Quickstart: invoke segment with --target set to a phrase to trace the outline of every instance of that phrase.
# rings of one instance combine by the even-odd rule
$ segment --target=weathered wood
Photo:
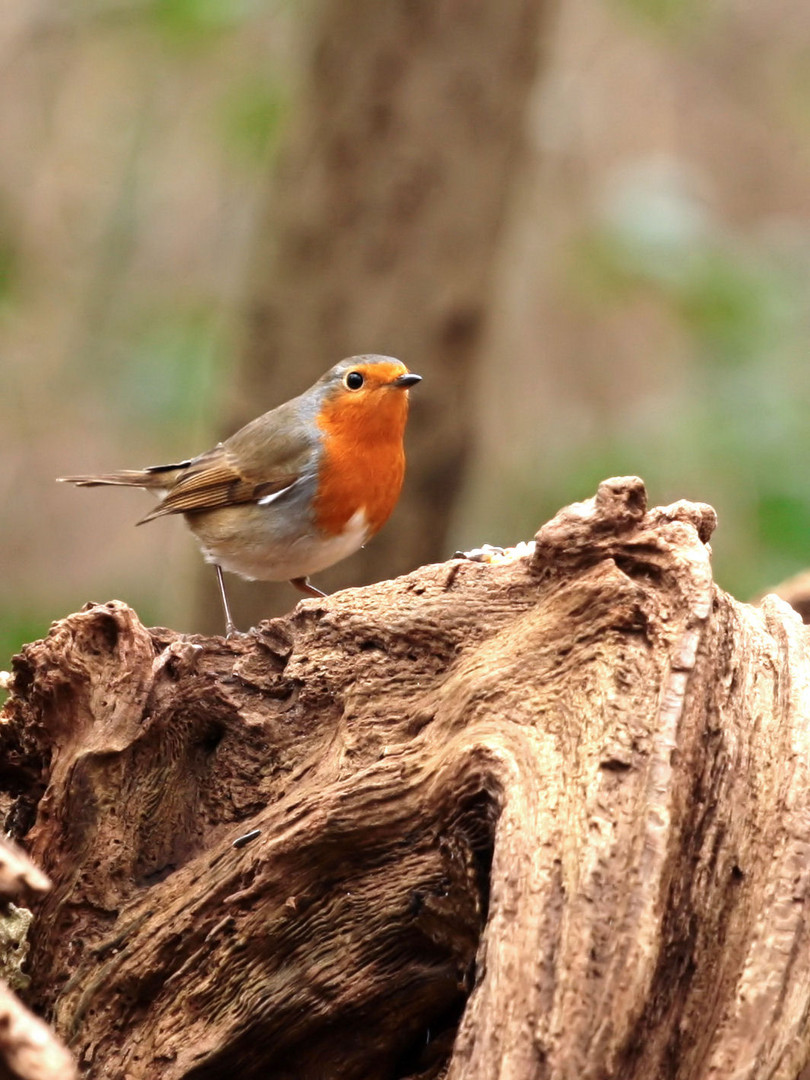
[[[0,1080],[74,1080],[78,1075],[72,1057],[44,1022],[27,1010],[4,982],[0,979]]]
[[[0,896],[4,899],[16,899],[29,893],[40,894],[45,893],[51,887],[47,877],[31,860],[25,852],[7,836],[0,834]]]
[[[603,483],[594,501],[567,508],[539,531],[532,555],[490,564],[454,559],[388,583],[314,600],[236,640],[182,638],[168,630],[146,630],[124,604],[88,605],[18,657],[3,738],[15,747],[14,769],[48,785],[17,808],[20,836],[55,884],[38,909],[32,961],[32,997],[51,1014],[91,1077],[166,1080],[449,1077],[453,1080],[564,1078],[794,1080],[808,1060],[810,825],[810,670],[805,629],[791,608],[771,597],[755,610],[717,590],[710,569],[711,508],[687,503],[646,511],[643,484],[633,477]]]
[[[773,587],[772,592],[779,596],[794,608],[805,623],[810,623],[810,571],[803,571]]]
[[[11,899],[24,899],[31,894],[42,895],[50,888],[50,882],[19,847],[5,836],[0,836],[0,976],[0,1080],[73,1080],[78,1075],[72,1057],[46,1024],[23,1005],[11,988],[19,989],[27,983],[20,971],[20,963],[25,951],[25,937],[32,917],[29,911],[6,903]]]

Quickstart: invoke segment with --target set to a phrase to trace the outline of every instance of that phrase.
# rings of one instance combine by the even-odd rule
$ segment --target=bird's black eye
[[[364,385],[364,378],[361,372],[354,370],[356,371],[350,371],[345,377],[344,382],[347,388],[351,390],[358,390]]]

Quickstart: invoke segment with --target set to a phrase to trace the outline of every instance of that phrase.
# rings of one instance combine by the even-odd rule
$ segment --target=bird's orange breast
[[[360,510],[365,514],[370,536],[379,530],[392,512],[400,494],[405,470],[403,439],[408,411],[407,393],[393,387],[371,390],[367,396],[340,396],[324,405],[317,420],[323,436],[317,495],[314,502],[315,522],[321,530],[333,536],[342,533],[350,519]]]

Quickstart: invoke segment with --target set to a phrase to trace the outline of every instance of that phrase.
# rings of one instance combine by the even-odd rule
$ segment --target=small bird
[[[409,402],[409,389],[422,380],[397,359],[379,355],[359,355],[339,362],[301,395],[258,417],[209,451],[176,464],[94,475],[62,477],[58,480],[82,486],[113,485],[140,487],[155,493],[162,500],[138,525],[168,514],[182,514],[217,573],[228,637],[236,632],[227,599],[222,570],[255,580],[288,580],[307,596],[325,595],[309,583],[309,576],[353,554],[384,525],[399,498],[406,464],[403,441]]]

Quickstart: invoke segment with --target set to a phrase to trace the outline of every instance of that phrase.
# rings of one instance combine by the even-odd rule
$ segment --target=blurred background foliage
[[[744,0],[570,0],[558,10],[526,122],[527,152],[509,199],[487,317],[485,358],[477,375],[477,446],[463,489],[447,550],[524,539],[563,504],[592,495],[597,481],[614,474],[639,473],[656,503],[686,498],[711,502],[721,515],[714,545],[717,580],[741,599],[749,597],[810,564],[810,366],[807,361],[810,304],[810,6],[799,0],[756,5]],[[121,597],[136,606],[144,620],[190,629],[196,550],[178,520],[132,529],[149,502],[133,493],[68,491],[52,483],[57,474],[157,463],[203,449],[218,436],[244,326],[243,285],[264,194],[296,95],[318,5],[274,0],[9,0],[0,16],[0,474],[0,569],[0,660],[89,598]]]

